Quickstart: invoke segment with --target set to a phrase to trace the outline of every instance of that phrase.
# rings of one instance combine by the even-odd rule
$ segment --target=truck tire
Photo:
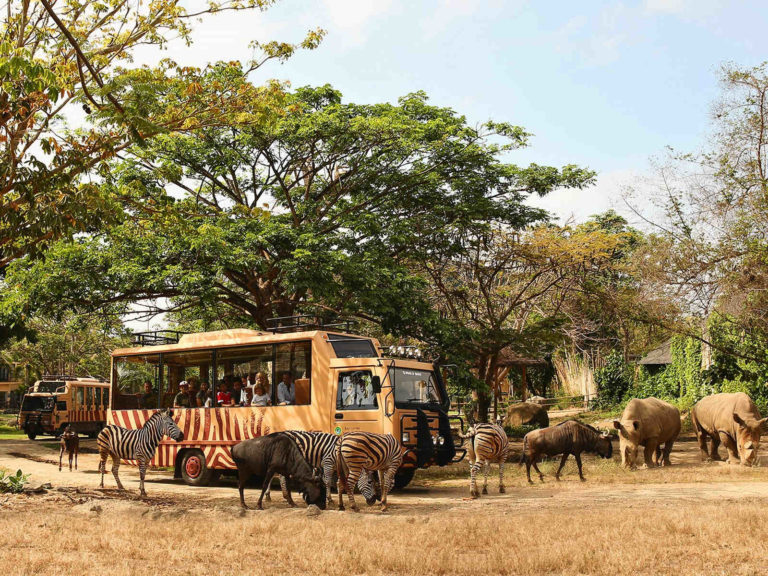
[[[27,431],[27,435],[30,440],[35,440],[37,435],[37,432],[35,431],[29,430],[31,431]]]
[[[399,490],[405,488],[412,480],[416,472],[416,468],[407,468],[405,469],[400,469],[395,475],[393,488]]]
[[[197,449],[191,449],[186,451],[181,461],[181,476],[186,484],[192,486],[207,486],[215,475],[213,470],[207,467],[205,457],[201,450]]]

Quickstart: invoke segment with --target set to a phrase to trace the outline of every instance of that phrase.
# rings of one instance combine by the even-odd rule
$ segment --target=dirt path
[[[448,469],[419,472],[410,488],[390,497],[395,510],[410,513],[425,513],[474,507],[495,509],[588,508],[607,506],[619,503],[632,506],[673,506],[691,502],[734,501],[746,499],[768,499],[768,468],[745,468],[719,463],[701,464],[697,444],[691,438],[684,438],[676,445],[671,468],[628,472],[618,466],[617,461],[607,462],[585,457],[586,483],[579,482],[572,462],[566,467],[563,481],[555,482],[551,474],[554,464],[544,464],[545,482],[528,486],[521,468],[513,464],[508,465],[506,475],[507,495],[497,494],[498,476],[494,467],[489,483],[490,494],[476,501],[467,500],[467,463],[461,463]],[[99,487],[98,455],[94,453],[80,454],[78,471],[70,472],[66,467],[58,472],[58,453],[48,441],[31,441],[24,439],[0,441],[0,466],[13,470],[20,468],[31,475],[31,486],[49,483],[55,488],[93,490]],[[216,486],[194,488],[174,479],[170,471],[149,471],[147,482],[151,502],[156,499],[184,508],[200,506],[229,508],[237,504],[236,487],[233,478],[225,478]],[[138,468],[124,465],[120,469],[120,477],[129,492],[125,497],[134,498],[138,491]],[[114,480],[109,471],[105,477],[106,494],[114,494]],[[278,509],[286,507],[279,492],[271,506]],[[96,441],[82,440],[82,447],[93,453]],[[247,497],[250,501],[257,496],[252,489]]]

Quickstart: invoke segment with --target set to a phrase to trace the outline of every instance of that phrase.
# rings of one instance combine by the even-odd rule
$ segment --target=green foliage
[[[516,439],[520,439],[524,437],[527,433],[533,430],[539,429],[539,425],[521,425],[519,426],[505,426],[504,429],[508,437]]]
[[[20,493],[24,490],[24,486],[28,483],[29,474],[23,474],[21,468],[14,474],[8,473],[4,470],[0,470],[0,493]]]
[[[604,408],[616,405],[623,400],[632,383],[632,374],[631,369],[625,361],[623,355],[619,352],[614,350],[609,354],[603,367],[595,371],[594,376],[595,382],[597,386],[597,397],[595,400],[595,406],[599,408]]]

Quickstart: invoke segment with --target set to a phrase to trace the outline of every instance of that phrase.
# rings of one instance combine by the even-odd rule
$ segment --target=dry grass
[[[574,353],[566,352],[564,356],[560,356],[553,358],[553,363],[557,376],[558,388],[559,386],[558,394],[565,396],[572,397],[581,395],[591,398],[595,396],[597,391],[593,376],[593,372],[586,358]]]
[[[486,505],[480,500],[437,515],[404,511],[391,515],[327,512],[309,519],[302,510],[277,509],[241,514],[233,508],[212,511],[153,507],[140,503],[119,502],[101,503],[103,512],[90,512],[92,504],[48,507],[24,505],[0,515],[0,571],[5,575],[48,574],[252,574],[472,574],[649,574],[668,575],[765,573],[768,568],[768,541],[754,536],[768,529],[763,500],[685,505],[684,509],[649,503],[643,506],[621,505],[599,508],[576,505],[563,509],[516,509],[512,501],[508,507]]]

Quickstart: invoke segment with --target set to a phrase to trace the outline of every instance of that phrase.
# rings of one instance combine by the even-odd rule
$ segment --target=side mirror
[[[372,377],[371,382],[372,388],[374,393],[380,393],[382,389],[381,385],[381,381],[380,376],[376,375]]]

